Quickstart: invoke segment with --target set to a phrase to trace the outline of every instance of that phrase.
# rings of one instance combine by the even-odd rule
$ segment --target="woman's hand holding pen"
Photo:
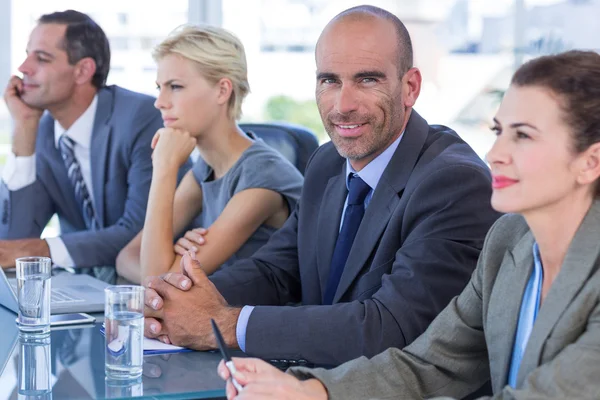
[[[236,372],[233,377],[243,386],[243,391],[238,393],[231,381],[231,374],[223,361],[221,361],[218,367],[218,375],[227,382],[226,387],[226,392],[228,400],[237,399],[241,400],[264,399],[284,399],[307,400],[327,400],[327,392],[324,386],[316,379],[310,379],[305,381],[301,381],[294,377],[281,371],[262,360],[253,358],[234,358],[232,360],[236,368]]]

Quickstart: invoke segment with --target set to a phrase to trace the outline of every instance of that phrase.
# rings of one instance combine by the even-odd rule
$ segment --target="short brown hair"
[[[108,39],[101,27],[90,17],[86,14],[73,10],[67,10],[43,15],[38,20],[38,24],[57,24],[66,25],[65,36],[62,45],[67,54],[69,64],[73,65],[82,59],[88,57],[92,58],[96,66],[96,71],[92,78],[92,84],[98,89],[105,87],[110,68],[110,47]]]
[[[548,89],[556,95],[563,112],[563,118],[572,129],[574,150],[579,153],[585,151],[591,145],[600,141],[600,54],[592,51],[584,51],[574,50],[558,54],[539,57],[524,64],[517,70],[512,79],[511,84],[518,86],[538,86]]]

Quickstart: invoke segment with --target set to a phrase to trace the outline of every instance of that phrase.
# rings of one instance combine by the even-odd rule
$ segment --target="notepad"
[[[189,352],[194,350],[187,348],[164,343],[158,340],[144,337],[143,347],[144,351],[144,355],[159,354],[173,353],[184,352]]]
[[[143,343],[143,347],[144,355],[166,354],[173,353],[186,352],[190,352],[194,350],[187,348],[164,343],[158,340],[144,337]],[[100,331],[103,336],[105,335],[104,324],[100,329]]]

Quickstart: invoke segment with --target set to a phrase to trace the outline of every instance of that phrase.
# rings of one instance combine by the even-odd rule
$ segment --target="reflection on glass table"
[[[105,398],[112,399],[138,397],[144,395],[143,386],[143,381],[142,376],[134,379],[112,379],[107,376],[105,380]]]
[[[51,341],[49,332],[42,335],[30,334],[22,331],[19,335],[19,356],[18,367],[18,398],[25,400],[47,400],[52,399],[51,358]]]
[[[64,327],[60,329],[53,328],[45,342],[20,340],[14,313],[0,307],[0,326],[2,330],[0,337],[0,400],[33,399],[20,394],[20,391],[35,389],[47,393],[46,397],[34,397],[38,399],[103,399],[112,398],[165,399],[204,399],[221,398],[225,396],[224,383],[217,375],[216,368],[220,360],[220,355],[213,352],[192,352],[161,355],[144,356],[143,375],[137,380],[116,382],[105,378],[105,344],[104,337],[100,332],[101,323],[84,327]]]

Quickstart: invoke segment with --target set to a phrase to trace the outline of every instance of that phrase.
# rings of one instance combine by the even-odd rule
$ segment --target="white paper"
[[[168,351],[172,352],[184,350],[188,350],[184,347],[181,347],[169,344],[166,344],[156,339],[152,339],[150,338],[144,337],[143,347],[144,351]]]
[[[143,344],[143,351],[171,352],[186,351],[190,351],[187,348],[164,343],[156,339],[152,339],[150,338],[144,337]],[[105,323],[103,323],[102,326],[103,329],[105,328]],[[102,330],[102,334],[104,335],[104,333]]]

